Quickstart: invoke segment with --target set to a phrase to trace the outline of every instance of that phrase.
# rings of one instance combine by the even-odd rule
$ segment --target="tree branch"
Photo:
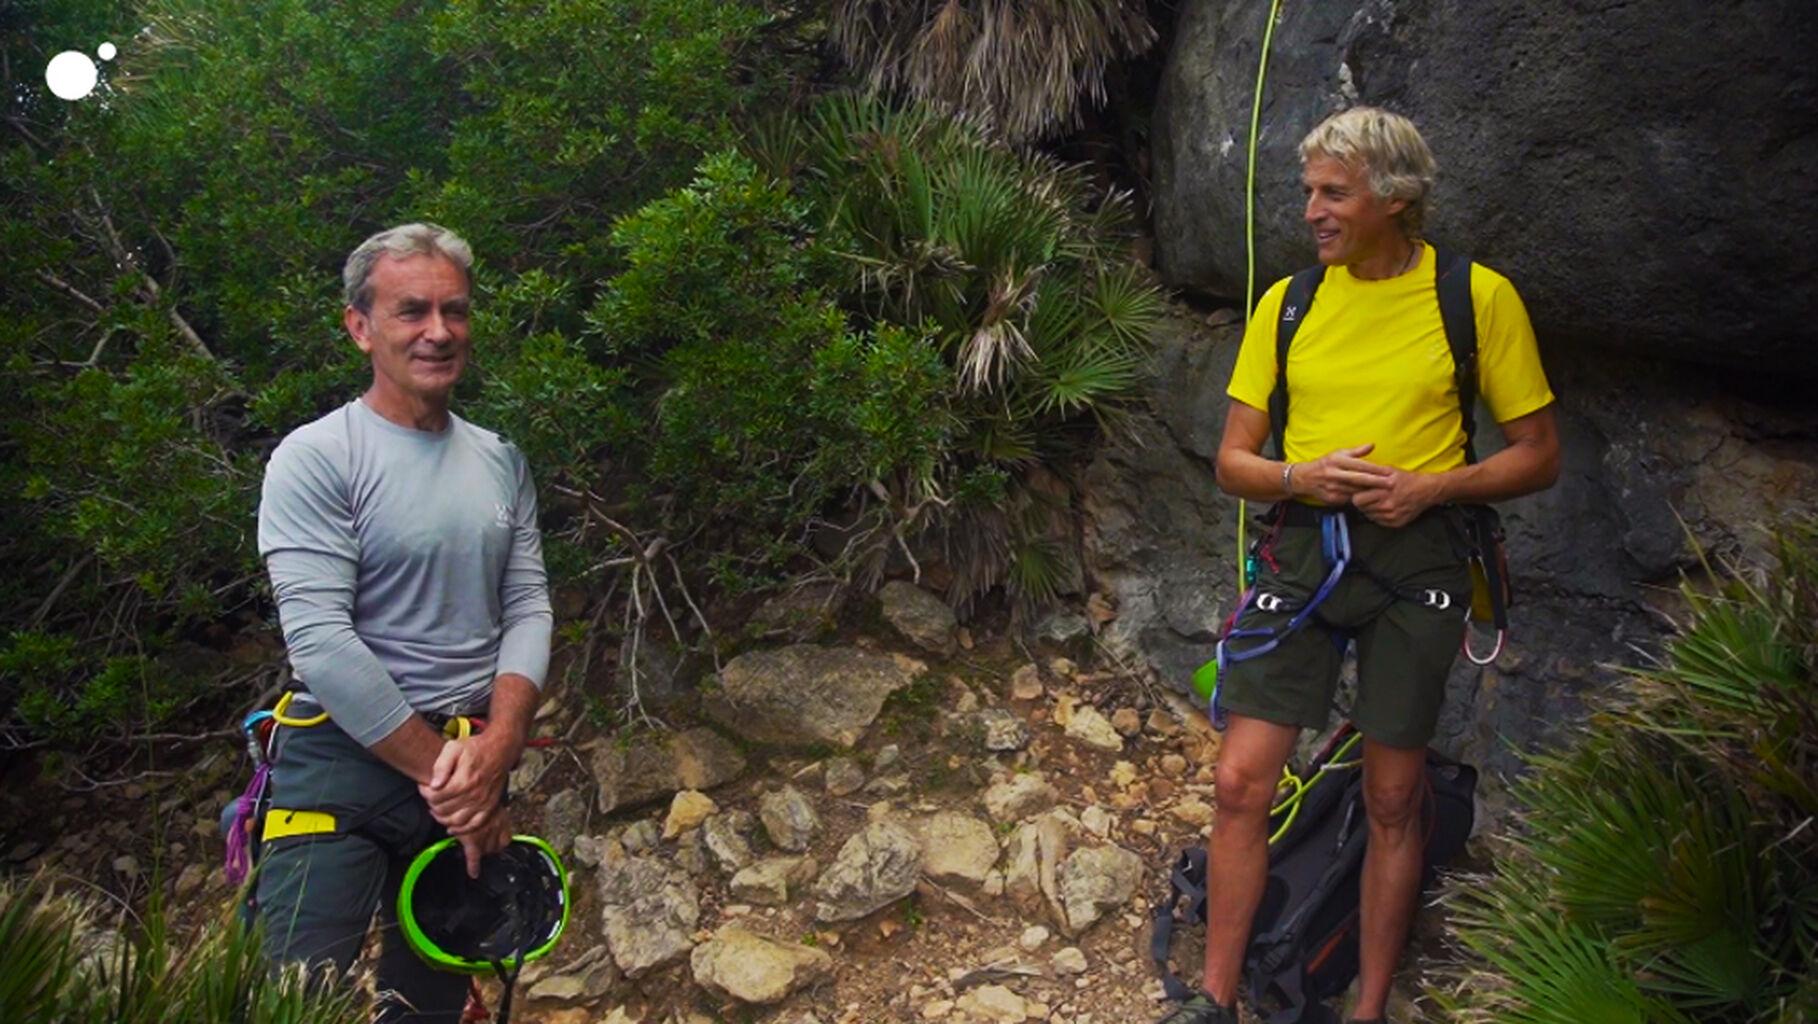
[[[95,556],[91,551],[78,560],[65,571],[52,590],[40,604],[29,619],[27,629],[34,629],[43,621],[57,601],[81,572],[92,562]]]
[[[122,242],[97,191],[91,187],[89,191],[105,235],[105,243],[116,263],[124,270],[137,275],[140,294],[144,300],[153,305],[162,304],[162,290],[155,278],[140,268],[136,257]],[[212,361],[216,358],[200,336],[172,304],[167,309],[167,318],[183,338],[199,353]]]
[[[57,290],[73,298],[96,313],[105,313],[105,308],[102,304],[73,285],[54,274],[41,269],[36,272],[37,277]]]

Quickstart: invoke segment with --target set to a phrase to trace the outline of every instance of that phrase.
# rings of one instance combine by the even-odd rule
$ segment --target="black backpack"
[[[1434,245],[1436,298],[1453,364],[1464,437],[1464,457],[1467,465],[1477,462],[1474,444],[1477,373],[1478,339],[1470,287],[1472,260]],[[1500,636],[1508,629],[1508,609],[1513,601],[1499,513],[1489,505],[1464,505],[1467,537],[1463,538],[1474,577],[1473,619],[1490,625],[1498,632],[1497,652],[1501,649]],[[1296,272],[1289,281],[1282,303],[1275,336],[1276,376],[1268,407],[1277,460],[1285,459],[1285,433],[1288,420],[1287,356],[1293,340],[1309,312],[1326,273],[1325,265],[1315,265]],[[1471,653],[1472,662],[1488,664]]]
[[[1348,722],[1339,729],[1304,773],[1305,787],[1293,819],[1270,844],[1268,877],[1245,954],[1245,978],[1250,1001],[1266,1024],[1330,1024],[1338,1019],[1321,1001],[1344,992],[1357,973],[1360,875],[1368,833],[1360,765],[1334,758],[1356,732]],[[1421,814],[1426,835],[1422,889],[1432,884],[1436,870],[1461,853],[1474,821],[1475,769],[1427,751],[1427,797]],[[1206,912],[1207,865],[1204,847],[1184,849],[1172,869],[1168,897],[1154,908],[1151,951],[1169,998],[1183,1001],[1193,992],[1168,969],[1167,961],[1177,914],[1189,925],[1204,925]]]

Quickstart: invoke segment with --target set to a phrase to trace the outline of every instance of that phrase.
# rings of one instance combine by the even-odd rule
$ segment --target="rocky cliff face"
[[[1325,115],[1362,101],[1406,113],[1422,126],[1441,165],[1431,235],[1507,273],[1520,286],[1550,354],[1589,347],[1675,360],[1818,372],[1818,250],[1809,233],[1818,221],[1818,192],[1799,184],[1818,159],[1818,24],[1808,3],[1769,0],[1558,3],[1548,0],[1330,0],[1285,4],[1272,43],[1258,160],[1257,229],[1259,286],[1313,260],[1300,217],[1297,141]],[[1155,218],[1159,264],[1171,284],[1225,297],[1243,296],[1245,159],[1253,86],[1268,4],[1184,4],[1162,84],[1155,134]]]
[[[1257,202],[1257,289],[1313,259],[1299,191],[1298,139],[1328,113],[1363,102],[1407,113],[1424,129],[1441,165],[1429,235],[1509,274],[1527,300],[1559,402],[1566,458],[1558,487],[1504,507],[1518,596],[1509,648],[1492,668],[1457,667],[1437,745],[1496,772],[1515,767],[1510,747],[1533,748],[1568,727],[1589,695],[1612,680],[1611,664],[1638,664],[1656,644],[1681,569],[1697,566],[1690,538],[1717,555],[1759,558],[1770,513],[1818,505],[1818,408],[1806,398],[1818,377],[1817,194],[1795,184],[1818,156],[1818,26],[1798,4],[1762,0],[1563,4],[1538,0],[1338,0],[1285,6],[1274,36],[1261,123]],[[1207,658],[1234,597],[1236,501],[1218,494],[1210,471],[1240,329],[1229,314],[1179,316],[1160,341],[1152,415],[1139,420],[1133,442],[1105,448],[1083,475],[1086,578],[1116,612],[1100,636],[1180,689]],[[1202,295],[1240,301],[1244,291],[1244,155],[1266,4],[1185,4],[1164,72],[1154,138],[1156,261],[1169,284]],[[1482,413],[1477,450],[1488,454],[1501,438]],[[1737,383],[1778,403],[1772,406],[1737,396]]]
[[[1737,398],[1673,369],[1561,357],[1549,360],[1564,439],[1564,469],[1554,490],[1503,505],[1518,601],[1507,649],[1492,667],[1455,666],[1436,746],[1499,773],[1517,766],[1511,748],[1531,749],[1556,736],[1582,711],[1584,697],[1612,681],[1614,664],[1637,665],[1657,643],[1682,569],[1697,567],[1692,538],[1709,553],[1747,561],[1765,557],[1763,524],[1775,510],[1818,510],[1818,410],[1775,409]],[[1161,333],[1151,415],[1139,419],[1130,442],[1106,447],[1085,471],[1082,483],[1087,580],[1117,614],[1102,627],[1101,640],[1180,690],[1213,650],[1213,641],[1234,600],[1236,501],[1217,492],[1210,466],[1227,406],[1223,393],[1242,332],[1234,314],[1190,315],[1183,312]],[[1500,434],[1482,411],[1476,446],[1486,455],[1500,446]]]

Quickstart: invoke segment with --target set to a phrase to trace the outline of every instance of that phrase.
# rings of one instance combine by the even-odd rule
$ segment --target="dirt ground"
[[[901,794],[830,797],[819,782],[826,754],[751,750],[744,777],[710,793],[721,808],[755,807],[757,791],[787,779],[812,796],[823,823],[811,854],[824,867],[882,801],[913,815],[954,808],[984,818],[980,796],[995,772],[1041,772],[1076,817],[1095,807],[1110,814],[1105,839],[1135,852],[1145,865],[1145,879],[1127,905],[1071,940],[1052,921],[1026,916],[1008,899],[924,883],[915,894],[859,921],[817,925],[804,899],[776,908],[732,903],[722,877],[701,878],[700,940],[735,920],[770,937],[810,944],[833,956],[831,977],[769,1008],[725,1003],[694,984],[686,961],[632,981],[620,979],[598,999],[577,1003],[527,998],[534,985],[605,941],[591,871],[575,865],[569,932],[549,959],[527,968],[512,1019],[547,1024],[688,1024],[1037,1021],[1074,1024],[1153,1021],[1168,1010],[1149,952],[1151,907],[1166,894],[1166,870],[1183,845],[1200,843],[1208,830],[1218,738],[1192,706],[1120,666],[1089,645],[1031,651],[999,634],[930,665],[922,683],[892,699],[854,752],[838,752],[869,766],[894,754],[911,784]],[[241,788],[245,757],[226,739],[175,750],[184,767],[78,793],[42,765],[36,779],[8,780],[0,805],[7,870],[81,879],[139,906],[158,888],[179,927],[207,927],[232,901],[220,871],[219,808]],[[572,737],[513,808],[523,828],[534,831],[547,798],[569,787],[587,787],[585,702],[559,690],[538,731]],[[1022,752],[990,755],[956,712],[973,706],[1006,708],[1029,724],[1031,740]],[[1060,724],[1088,705],[1123,724],[1127,737],[1119,752],[1094,749],[1066,736]],[[609,834],[642,817],[661,823],[668,805],[660,802],[634,811],[589,817],[582,834]],[[1434,912],[1427,912],[1405,973],[1410,990],[1422,959],[1438,954]],[[1201,947],[1198,928],[1180,928],[1174,961],[1194,981]],[[1011,676],[1026,665],[1038,666],[1040,692],[1014,693]],[[1085,956],[1082,974],[1055,969],[1054,954],[1071,945]],[[1398,995],[1392,1020],[1422,1020],[1419,1009]],[[858,646],[903,647],[861,636],[847,638]]]

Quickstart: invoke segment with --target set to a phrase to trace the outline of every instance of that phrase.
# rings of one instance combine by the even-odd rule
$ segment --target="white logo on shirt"
[[[507,528],[511,525],[510,518],[510,508],[504,503],[495,502],[495,525],[502,528]]]

